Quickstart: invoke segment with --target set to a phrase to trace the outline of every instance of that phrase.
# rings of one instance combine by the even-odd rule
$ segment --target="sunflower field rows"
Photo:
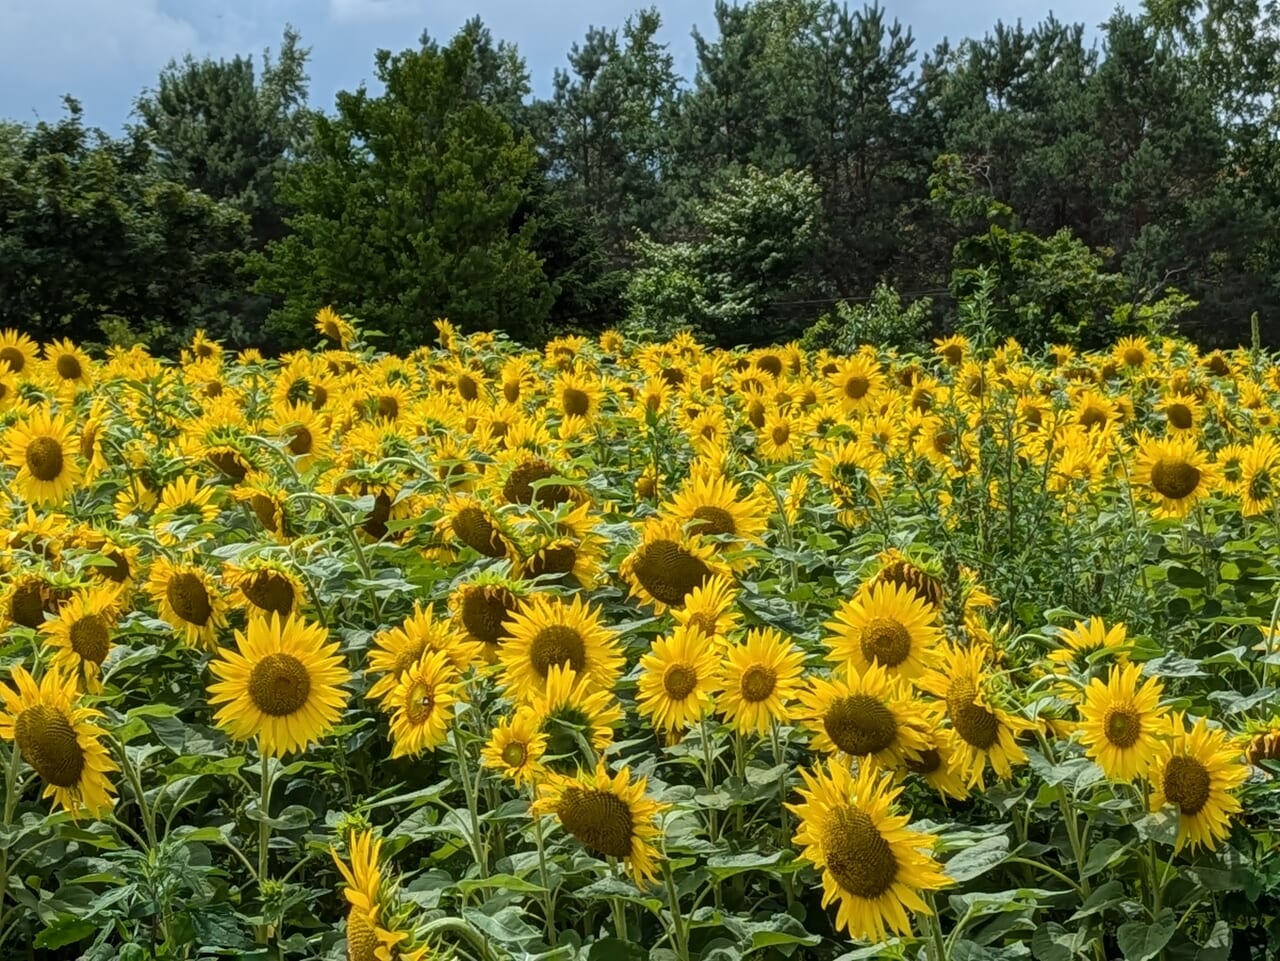
[[[928,356],[705,349],[690,337],[649,345],[614,335],[556,338],[540,352],[437,322],[438,345],[400,357],[374,350],[356,322],[327,308],[317,315],[318,349],[270,360],[198,336],[175,362],[120,347],[95,360],[74,344],[0,334],[0,564],[0,767],[0,955],[5,958],[508,959],[822,959],[1223,961],[1272,957],[1280,925],[1277,677],[1280,673],[1280,366],[1259,351],[1201,353],[1180,339],[1128,339],[1099,354],[948,337]]]

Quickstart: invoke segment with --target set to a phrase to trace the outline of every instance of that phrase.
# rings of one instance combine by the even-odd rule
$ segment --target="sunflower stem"
[[[709,793],[714,789],[713,759],[711,749],[711,743],[708,719],[705,715],[700,722],[703,759],[704,763],[703,768],[705,786]],[[719,833],[717,810],[712,806],[708,810],[709,824],[709,836],[711,840],[717,840]]]
[[[667,893],[672,927],[671,936],[675,946],[677,955],[682,961],[689,961],[688,933],[685,929],[679,903],[679,897],[669,859],[664,855],[661,860],[663,877]]]
[[[11,824],[17,804],[17,772],[19,753],[15,740],[9,747],[5,765],[5,792],[3,804],[3,826],[7,829]],[[0,852],[0,946],[3,946],[4,924],[6,915],[5,900],[8,888],[9,870],[9,848],[7,844]]]
[[[456,726],[450,733],[459,767],[459,776],[468,808],[471,831],[471,846],[481,880],[488,878],[487,855],[482,835],[478,809],[477,784],[473,781],[470,769],[469,748],[464,738],[460,734]]]
[[[132,791],[149,847],[154,848],[157,844],[155,829],[154,818],[148,806],[138,770],[128,754],[126,745],[116,740],[116,744],[121,761],[121,766]]]
[[[540,879],[543,889],[542,897],[544,909],[544,918],[547,944],[554,947],[558,942],[558,934],[555,922],[555,892],[551,886],[545,853],[545,847],[542,830],[542,815],[533,815],[533,823],[535,844],[537,849]]]
[[[1072,852],[1081,891],[1086,899],[1091,895],[1091,887],[1087,879],[1083,874],[1084,865],[1083,848],[1076,813],[1064,785],[1058,785],[1059,803]]]
[[[265,921],[266,908],[270,881],[270,841],[271,831],[270,816],[271,794],[273,786],[273,779],[269,756],[259,745],[260,767],[258,841],[258,889]],[[263,923],[257,933],[259,943],[268,944],[275,924]]]
[[[929,912],[925,916],[925,923],[929,931],[931,941],[929,953],[932,961],[947,961],[949,954],[943,933],[936,903],[932,893],[927,893],[926,897],[929,908]]]

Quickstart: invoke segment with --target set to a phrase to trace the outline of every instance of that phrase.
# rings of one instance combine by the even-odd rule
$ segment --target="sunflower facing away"
[[[340,315],[330,306],[325,306],[318,311],[315,317],[315,331],[344,350],[348,348],[355,339],[355,330],[350,321]]]
[[[414,665],[401,673],[395,688],[384,698],[383,707],[393,711],[390,723],[390,731],[393,742],[392,757],[415,756],[426,750],[432,750],[446,741],[454,713],[460,676],[447,651],[427,651]]]
[[[900,679],[889,675],[884,668],[874,664],[860,675],[829,680],[819,677],[811,677],[808,690],[802,690],[799,696],[804,709],[802,721],[813,733],[812,747],[818,751],[843,753],[854,758],[871,760],[876,765],[889,769],[901,768],[928,746],[929,719]]]
[[[508,637],[499,654],[503,667],[502,682],[511,697],[524,701],[543,690],[552,666],[566,666],[601,689],[611,689],[624,663],[615,633],[603,623],[601,609],[586,604],[578,594],[569,602],[542,594],[534,594],[524,603],[505,625]]]
[[[681,733],[699,720],[712,709],[719,683],[720,652],[710,637],[697,628],[678,626],[669,636],[655,639],[649,652],[640,658],[641,674],[638,681],[637,708],[639,714],[650,719],[655,729],[665,734]]]
[[[646,797],[647,779],[641,775],[632,781],[630,768],[625,766],[615,775],[611,776],[602,758],[593,772],[580,771],[576,777],[561,776],[538,783],[539,796],[530,809],[534,815],[555,815],[562,827],[596,857],[621,859],[626,862],[637,884],[642,888],[656,879],[658,860],[661,856],[653,842],[660,834],[654,818],[668,806]]]
[[[24,419],[12,424],[6,436],[6,463],[18,470],[13,482],[20,496],[34,504],[52,504],[62,502],[77,485],[81,472],[76,460],[79,444],[72,428],[61,416],[52,416],[47,406],[35,410]]]
[[[513,716],[502,720],[494,725],[488,741],[481,753],[481,762],[485,767],[498,772],[517,787],[532,783],[543,773],[542,758],[547,749],[548,737],[540,728],[539,719],[535,711],[528,706],[519,708]]]
[[[496,659],[498,648],[507,640],[506,625],[519,607],[524,588],[516,582],[510,581],[492,574],[483,573],[470,581],[459,585],[449,597],[448,604],[455,622],[469,639],[483,644],[485,658],[491,661]]]
[[[82,705],[74,679],[51,671],[38,684],[22,666],[13,668],[11,679],[17,689],[0,684],[0,697],[5,709],[0,715],[0,737],[15,742],[22,759],[36,771],[46,785],[43,796],[53,798],[54,804],[77,816],[83,812],[96,817],[111,807],[114,790],[108,775],[119,769],[100,741],[106,732],[97,724],[102,712]]]
[[[161,617],[183,636],[187,644],[216,650],[218,629],[226,627],[226,603],[211,576],[201,568],[189,563],[175,564],[162,556],[154,564],[147,585],[147,591],[156,603]]]
[[[292,616],[287,619],[274,616],[250,621],[245,632],[235,631],[236,649],[224,648],[209,667],[218,681],[209,685],[210,704],[216,707],[215,721],[237,741],[257,737],[261,753],[280,757],[322,737],[337,721],[348,699],[341,686],[350,679],[337,642],[329,642],[327,629]]]
[[[969,789],[961,775],[957,753],[955,732],[946,728],[936,727],[929,733],[930,745],[919,752],[918,758],[906,760],[906,771],[921,778],[945,798],[964,800],[969,796]]]
[[[726,648],[722,674],[722,690],[718,699],[718,710],[724,720],[740,734],[765,735],[773,723],[783,723],[789,719],[791,704],[800,692],[804,654],[773,627],[750,628],[743,642]]]
[[[1210,728],[1205,719],[1198,718],[1188,733],[1183,715],[1179,713],[1171,719],[1172,737],[1161,746],[1150,772],[1152,791],[1149,807],[1154,813],[1171,804],[1179,810],[1179,826],[1175,849],[1180,850],[1189,843],[1193,852],[1198,846],[1212,851],[1229,836],[1229,817],[1241,811],[1241,803],[1232,793],[1248,778],[1249,770],[1238,745],[1233,744],[1222,729]]]
[[[969,787],[983,788],[985,769],[988,763],[1000,778],[1009,779],[1013,766],[1026,763],[1027,755],[1015,741],[1020,734],[1031,729],[1034,725],[995,706],[990,699],[991,679],[984,666],[985,652],[979,647],[961,648],[948,647],[944,652],[940,666],[919,678],[916,683],[919,688],[943,700],[947,718],[956,736],[957,765]]]
[[[619,573],[630,584],[630,594],[653,606],[656,613],[683,606],[689,594],[714,575],[728,576],[728,570],[715,559],[713,547],[697,534],[686,532],[678,518],[655,516],[645,520],[641,542],[620,564]]]
[[[426,945],[414,946],[409,911],[397,909],[395,881],[383,877],[381,862],[381,839],[375,838],[371,830],[351,830],[348,839],[349,866],[334,847],[330,846],[330,853],[346,885],[344,896],[350,906],[347,918],[347,956],[350,961],[423,961],[429,951]]]
[[[82,589],[59,609],[57,616],[42,625],[42,631],[56,652],[52,662],[55,669],[75,678],[80,688],[92,694],[101,690],[101,667],[112,647],[112,634],[118,614],[118,586],[112,585]]]
[[[1158,679],[1150,678],[1140,684],[1141,666],[1134,663],[1112,666],[1106,682],[1093,678],[1085,690],[1080,708],[1081,722],[1081,741],[1085,746],[1087,755],[1098,763],[1107,777],[1117,780],[1132,780],[1145,774],[1152,762],[1163,730],[1166,711],[1159,703],[1164,690]]]
[[[937,609],[910,587],[888,581],[881,581],[870,585],[841,606],[826,627],[833,635],[827,639],[828,660],[841,665],[850,674],[863,672],[873,665],[880,666],[893,675],[911,679],[918,677],[933,663],[942,634],[937,625]]]
[[[862,768],[856,779],[845,764],[833,759],[812,772],[800,769],[805,786],[800,788],[801,803],[786,805],[800,820],[793,841],[802,848],[801,856],[821,871],[824,908],[838,901],[836,926],[858,939],[882,942],[891,934],[911,935],[909,912],[932,914],[921,893],[938,890],[951,883],[929,852],[937,841],[935,835],[909,830],[909,816],[894,813],[894,803],[901,791],[871,765]]]

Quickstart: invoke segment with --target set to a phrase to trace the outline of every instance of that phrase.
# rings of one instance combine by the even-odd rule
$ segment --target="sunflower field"
[[[1280,365],[1259,351],[1201,353],[1179,339],[1129,338],[1105,353],[1030,352],[977,331],[939,341],[931,355],[708,350],[690,338],[641,345],[616,334],[555,339],[540,353],[438,321],[438,345],[401,357],[375,350],[357,323],[326,308],[317,315],[318,349],[270,360],[198,336],[176,361],[120,347],[95,360],[74,344],[0,334],[0,493],[3,505],[0,667],[0,957],[9,958],[203,958],[530,961],[862,959],[1207,961],[1272,957],[1280,929],[1280,716]]]

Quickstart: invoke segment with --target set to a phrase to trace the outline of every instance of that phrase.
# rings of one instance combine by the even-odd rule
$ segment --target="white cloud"
[[[330,17],[336,22],[364,22],[398,20],[424,13],[425,4],[419,0],[330,0],[329,5]]]
[[[159,10],[158,0],[19,0],[0,5],[0,59],[25,61],[50,74],[66,68],[77,74],[116,65],[139,66],[160,63],[197,45],[199,37],[192,23]]]

